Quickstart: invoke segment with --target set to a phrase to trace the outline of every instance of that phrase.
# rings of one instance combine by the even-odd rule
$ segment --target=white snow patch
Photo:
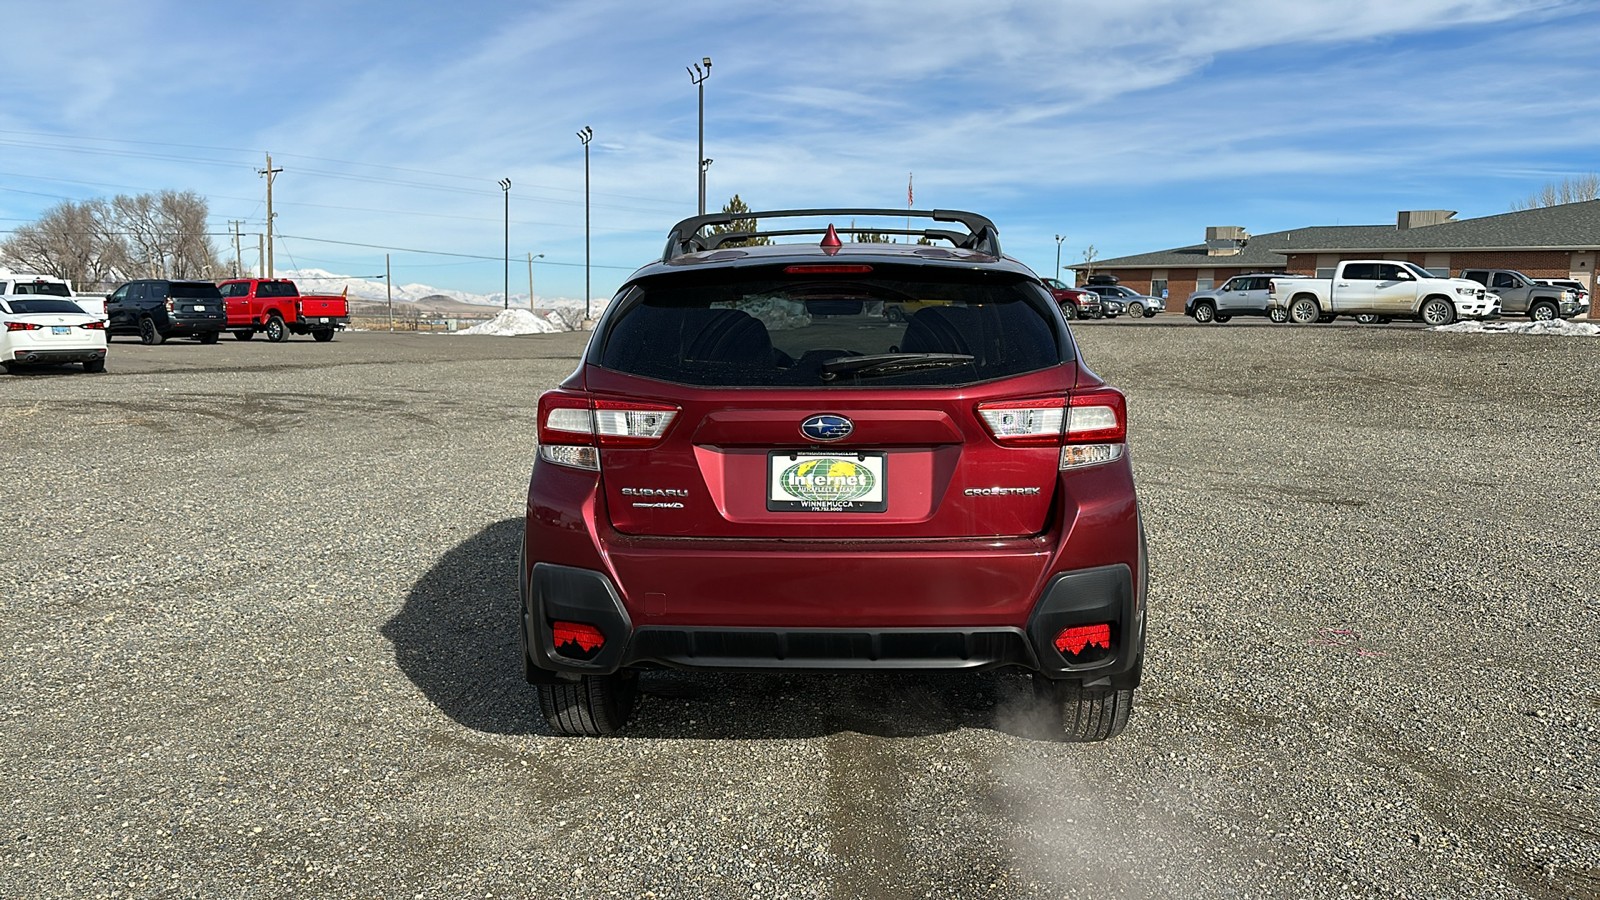
[[[529,334],[556,333],[567,330],[524,309],[506,309],[489,321],[467,328],[451,332],[457,335],[476,335],[513,336]]]
[[[714,308],[736,308],[751,315],[760,321],[771,331],[786,330],[804,327],[810,325],[812,320],[805,304],[775,296],[758,296],[735,302],[721,302],[712,304]]]
[[[1501,333],[1566,336],[1600,336],[1600,324],[1589,322],[1579,322],[1556,319],[1547,321],[1513,322],[1496,321],[1492,322],[1464,321],[1445,326],[1440,326],[1430,329],[1436,331],[1466,333]]]

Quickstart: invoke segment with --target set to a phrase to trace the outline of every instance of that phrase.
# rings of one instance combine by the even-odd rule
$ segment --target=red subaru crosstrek
[[[922,211],[910,215],[965,227],[895,232],[949,243],[842,243],[833,223],[874,216],[905,220],[907,211],[843,209],[708,215],[685,220],[672,229],[663,258],[633,274],[610,303],[573,374],[538,400],[539,454],[530,479],[520,573],[524,665],[551,728],[563,734],[607,735],[623,727],[634,705],[638,671],[660,667],[726,671],[1027,670],[1041,698],[1059,707],[1062,738],[1104,740],[1124,730],[1140,676],[1145,633],[1146,555],[1129,454],[1125,397],[1084,367],[1055,299],[1032,271],[1001,253],[995,225],[972,212]]]

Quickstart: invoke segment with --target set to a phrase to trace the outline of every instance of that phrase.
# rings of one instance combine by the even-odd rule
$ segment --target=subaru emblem
[[[854,427],[852,421],[842,416],[829,414],[822,414],[809,417],[800,424],[800,431],[806,437],[817,442],[828,442],[843,439],[853,432]]]

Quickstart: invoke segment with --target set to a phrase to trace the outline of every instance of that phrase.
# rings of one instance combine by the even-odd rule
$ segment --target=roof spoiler
[[[867,216],[890,218],[924,218],[939,222],[953,222],[966,226],[966,233],[943,229],[889,229],[865,227],[836,228],[838,232],[904,235],[946,240],[957,247],[982,253],[998,258],[1002,255],[997,228],[991,220],[979,214],[956,210],[921,210],[854,208],[758,211],[710,214],[683,219],[670,229],[662,262],[690,253],[714,250],[726,242],[765,237],[825,234],[829,226],[763,231],[734,231],[701,234],[707,228],[769,219],[813,217],[828,218]]]

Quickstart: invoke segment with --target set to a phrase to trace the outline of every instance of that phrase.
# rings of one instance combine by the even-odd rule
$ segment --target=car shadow
[[[1018,672],[848,673],[830,674],[728,673],[659,670],[641,673],[639,705],[620,737],[667,739],[800,738],[852,732],[884,737],[917,737],[967,728],[995,729],[1020,737],[1043,736],[1028,677]],[[495,522],[444,554],[413,586],[403,606],[379,630],[394,645],[396,665],[438,709],[466,728],[492,734],[553,734],[540,714],[535,689],[524,681],[517,634],[518,600],[515,569],[523,520],[516,518]]]

